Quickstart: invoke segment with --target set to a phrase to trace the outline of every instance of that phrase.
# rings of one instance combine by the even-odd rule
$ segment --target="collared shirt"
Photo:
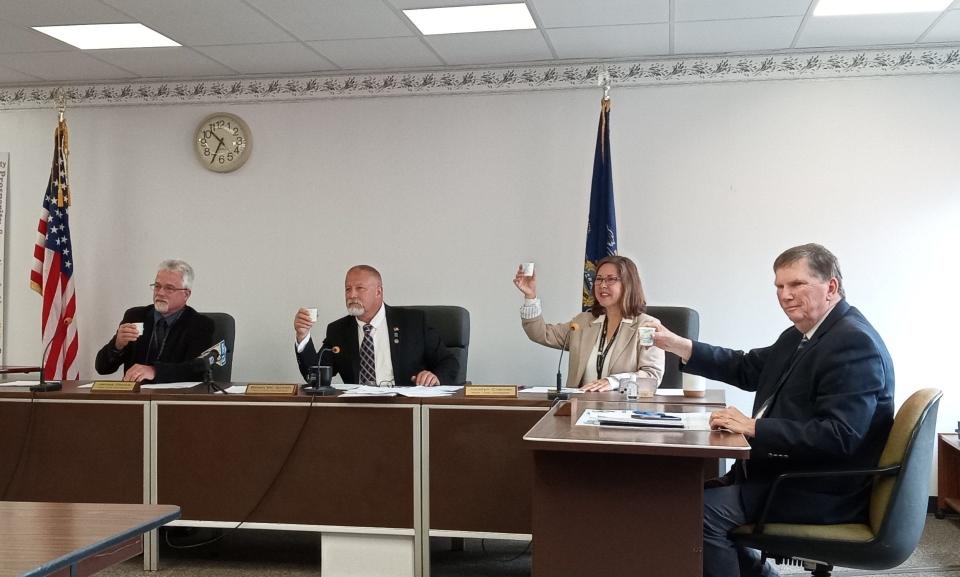
[[[814,335],[836,305],[839,300],[837,300],[831,304],[831,305],[816,324],[808,331],[804,335],[808,341],[811,340]]]
[[[374,346],[376,379],[378,384],[388,382],[394,385],[394,378],[390,348],[390,330],[385,319],[385,306],[381,305],[380,309],[369,322],[373,327],[371,334]],[[358,350],[361,345],[365,334],[363,328],[366,323],[357,318]]]

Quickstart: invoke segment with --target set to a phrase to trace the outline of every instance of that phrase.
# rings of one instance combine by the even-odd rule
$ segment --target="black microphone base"
[[[570,395],[569,393],[553,390],[547,393],[548,400],[570,400]]]
[[[208,392],[218,392],[222,393],[227,394],[225,389],[219,384],[215,382],[211,381],[206,381],[201,384],[206,386]]]
[[[29,390],[32,392],[49,392],[58,391],[62,390],[62,385],[60,381],[47,381],[37,385],[31,386]]]
[[[329,396],[334,395],[338,393],[337,389],[331,386],[320,386],[312,387],[307,385],[303,385],[301,389],[304,394],[310,395],[325,396]]]

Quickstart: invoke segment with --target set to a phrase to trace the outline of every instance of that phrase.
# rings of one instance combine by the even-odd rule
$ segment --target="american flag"
[[[78,349],[77,327],[75,322],[76,304],[73,276],[73,256],[69,225],[68,211],[70,200],[67,169],[68,145],[67,127],[65,121],[61,118],[55,131],[55,146],[49,182],[44,197],[38,228],[38,237],[34,252],[34,262],[30,276],[31,288],[41,294],[43,299],[42,310],[43,371],[46,379],[77,379],[80,373],[76,360]]]

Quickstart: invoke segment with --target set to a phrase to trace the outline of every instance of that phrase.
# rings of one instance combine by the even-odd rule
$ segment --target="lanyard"
[[[597,378],[602,378],[602,371],[605,360],[616,338],[622,325],[622,321],[618,326],[614,334],[609,343],[605,346],[607,330],[607,317],[605,317],[603,322],[601,335],[599,341],[596,367],[597,373]]]

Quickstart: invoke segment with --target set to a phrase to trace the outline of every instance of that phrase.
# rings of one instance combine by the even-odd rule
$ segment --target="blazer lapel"
[[[583,329],[574,333],[574,338],[578,339],[577,344],[577,349],[581,353],[575,357],[571,356],[570,372],[568,376],[568,385],[573,388],[579,387],[585,373],[586,367],[593,344],[597,339],[602,328],[602,323],[603,317],[601,316],[587,324]],[[571,345],[569,349],[574,349]]]
[[[399,383],[401,372],[401,368],[398,363],[402,357],[399,350],[403,336],[396,314],[393,308],[384,304],[385,312],[385,325],[383,330],[387,330],[389,343],[391,363],[393,369],[395,385]],[[405,385],[410,383],[401,383]]]
[[[637,332],[637,324],[634,319],[623,319],[617,336],[605,363],[605,367],[612,367],[619,359],[631,346],[635,346],[634,338]]]

